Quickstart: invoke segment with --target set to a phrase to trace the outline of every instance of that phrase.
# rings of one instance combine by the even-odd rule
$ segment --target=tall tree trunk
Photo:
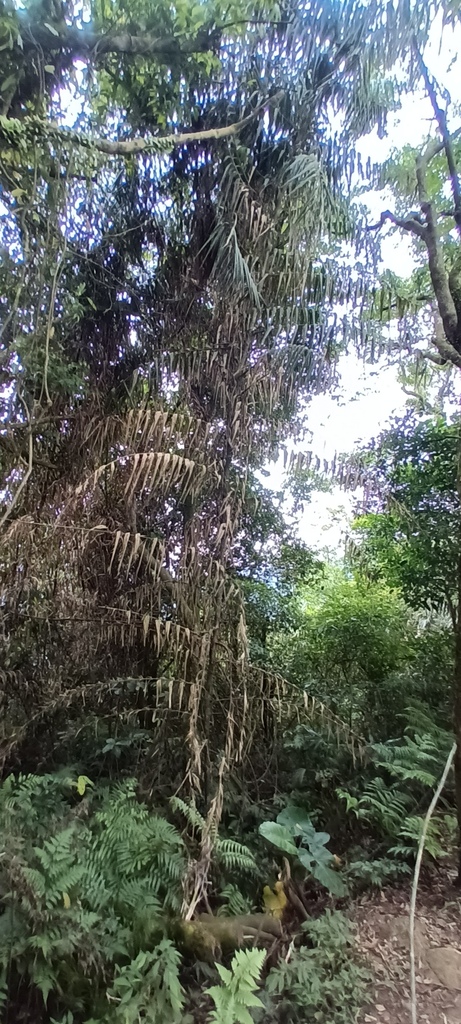
[[[454,700],[454,730],[457,743],[457,750],[454,763],[456,803],[459,835],[458,840],[458,885],[461,885],[461,515],[457,525],[458,541],[458,602],[456,619],[455,638]],[[459,501],[461,508],[461,426],[460,424],[458,438],[457,481],[457,486]]]

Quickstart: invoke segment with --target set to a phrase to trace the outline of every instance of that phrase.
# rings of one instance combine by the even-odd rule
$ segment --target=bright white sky
[[[352,354],[343,358],[340,363],[341,380],[338,397],[328,394],[313,397],[308,409],[307,424],[313,435],[311,447],[315,455],[331,460],[336,452],[352,451],[362,441],[367,442],[385,427],[394,413],[404,413],[406,398],[397,380],[397,369],[383,362],[369,366]],[[330,494],[317,493],[305,508],[299,527],[300,536],[311,547],[341,556],[350,518],[352,496],[335,488]],[[400,111],[389,121],[387,138],[380,140],[375,132],[364,138],[361,150],[363,158],[382,161],[394,150],[409,144],[416,147],[427,137],[432,117],[432,110],[428,98],[422,93],[405,97]],[[461,122],[461,89],[460,66],[456,56],[461,48],[461,25],[456,32],[445,30],[441,43],[441,23],[436,21],[425,57],[429,70],[441,86],[448,89],[453,103],[450,127],[456,129]],[[388,237],[383,237],[383,262],[401,277],[409,276],[413,265],[409,240],[388,232]],[[385,196],[370,192],[367,202],[373,219],[379,219],[380,211],[390,206]],[[280,469],[278,465],[264,482],[269,486],[280,487]]]

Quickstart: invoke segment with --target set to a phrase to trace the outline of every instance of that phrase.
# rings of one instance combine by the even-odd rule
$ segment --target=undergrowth
[[[353,937],[350,925],[344,915],[327,911],[320,919],[303,924],[303,930],[308,944],[290,950],[291,954],[269,972],[265,986],[265,1014],[258,1019],[265,1024],[302,1024],[311,1020],[319,1024],[353,1024],[364,1001],[370,976],[366,969],[356,961],[352,951]]]

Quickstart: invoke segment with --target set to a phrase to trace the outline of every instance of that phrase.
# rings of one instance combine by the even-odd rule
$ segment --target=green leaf
[[[11,74],[4,80],[3,80],[0,86],[0,91],[2,94],[6,92],[17,84],[17,77],[15,74]]]
[[[305,809],[296,805],[289,805],[281,811],[277,817],[277,822],[286,827],[293,836],[299,835],[303,832],[308,832],[310,829],[314,834],[314,829]]]
[[[227,968],[220,964],[216,963],[216,968],[220,977],[224,984],[228,985],[232,980],[232,972]]]
[[[312,871],[314,878],[321,883],[324,887],[328,889],[331,894],[339,897],[343,897],[347,895],[348,890],[343,880],[339,874],[330,868],[322,864],[316,864]]]
[[[289,832],[282,824],[274,822],[263,822],[259,827],[259,833],[266,839],[281,850],[293,856],[298,855],[298,850]]]
[[[297,852],[299,860],[304,867],[310,872],[312,871],[312,866],[315,862],[311,854],[302,846]]]

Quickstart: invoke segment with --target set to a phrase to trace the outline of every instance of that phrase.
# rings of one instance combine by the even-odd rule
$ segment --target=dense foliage
[[[446,422],[444,418],[418,418],[410,412],[404,420],[398,421],[375,442],[362,456],[365,472],[365,506],[354,522],[355,557],[360,558],[363,571],[376,578],[384,578],[388,584],[397,588],[412,607],[448,613],[453,626],[456,622],[457,594],[457,556],[460,525],[460,508],[456,479],[459,424]]]
[[[2,777],[0,788],[0,1013],[25,1024],[154,1024],[315,1020],[353,1024],[368,979],[352,948],[353,936],[342,910],[358,888],[404,877],[412,868],[424,817],[450,745],[453,628],[458,628],[456,428],[439,419],[405,418],[364,454],[370,505],[354,526],[359,552],[345,567],[327,565],[296,538],[296,520],[314,487],[326,486],[305,452],[306,408],[311,396],[335,382],[339,357],[349,343],[379,352],[398,281],[379,281],[353,191],[384,180],[379,168],[362,167],[358,143],[368,129],[385,133],[387,115],[422,74],[420,60],[434,15],[456,21],[458,4],[346,0],[193,2],[0,0],[0,613],[0,689]],[[425,236],[430,263],[418,282],[434,289],[445,334],[437,352],[457,351],[457,329],[440,302],[433,271],[439,243],[457,271],[451,234],[434,243],[429,202]],[[450,854],[455,838],[451,782],[429,830],[425,858],[428,869]],[[277,495],[260,483],[264,466],[285,454],[285,478]],[[442,145],[426,177],[437,207],[444,194]],[[400,199],[406,155],[385,168]],[[415,305],[401,300],[402,318]]]

